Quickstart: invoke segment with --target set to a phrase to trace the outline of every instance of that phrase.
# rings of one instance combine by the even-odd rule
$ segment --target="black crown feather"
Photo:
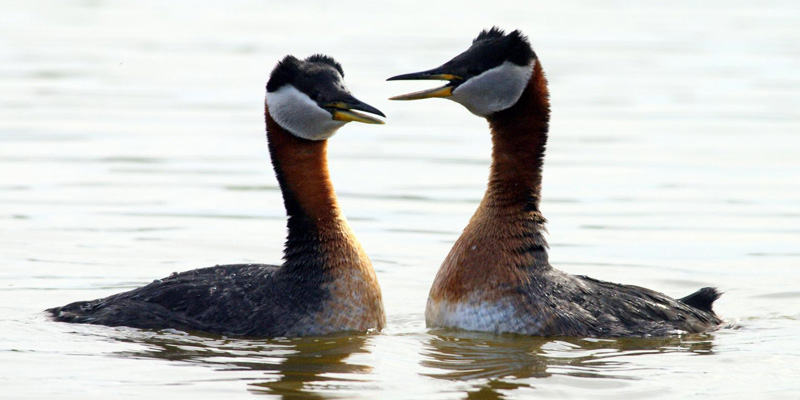
[[[267,85],[267,91],[272,92],[277,90],[285,84],[291,82],[293,76],[296,76],[300,68],[300,60],[291,55],[287,55],[274,67],[270,75]]]
[[[483,30],[479,34],[473,41],[473,45],[480,42],[487,42],[498,48],[498,53],[507,54],[507,59],[512,62],[519,65],[526,65],[536,56],[527,37],[518,30],[506,34],[504,30],[494,25],[492,28]]]
[[[505,34],[504,30],[496,26],[494,26],[486,31],[486,29],[482,30],[479,34],[473,41],[473,43],[482,40],[496,38],[502,38]],[[518,33],[520,32],[515,30],[514,33]]]
[[[340,73],[343,78],[344,76],[344,72],[341,64],[331,57],[323,54],[315,54],[305,59],[305,61],[310,62],[315,62],[324,63],[329,65],[333,67]]]
[[[291,55],[287,55],[275,66],[270,75],[266,88],[269,93],[277,90],[282,86],[293,81],[304,72],[314,68],[306,63],[320,63],[334,68],[343,78],[344,74],[341,64],[331,57],[323,54],[315,54],[303,60],[301,60]]]

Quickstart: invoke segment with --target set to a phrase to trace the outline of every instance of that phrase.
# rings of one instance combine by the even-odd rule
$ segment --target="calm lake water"
[[[248,398],[254,395],[290,398],[446,399],[549,398],[799,398],[800,385],[800,4],[790,1],[562,2],[463,1],[459,2],[257,1],[63,1],[3,0],[0,11],[0,397],[12,399],[67,398]],[[657,339],[602,340],[573,338],[541,338],[430,331],[424,327],[424,304],[435,272],[482,196],[488,169],[490,144],[486,123],[455,104],[446,101],[390,102],[388,96],[433,86],[423,82],[383,82],[388,76],[434,67],[466,48],[478,31],[495,24],[529,34],[552,85],[553,123],[545,170],[543,210],[550,221],[551,263],[568,272],[653,288],[678,297],[705,285],[726,291],[715,307],[730,325],[713,334]],[[284,212],[266,148],[263,123],[264,84],[274,63],[288,52],[304,57],[318,51],[341,60],[352,93],[388,114],[387,126],[349,125],[330,141],[331,172],[344,210],[374,262],[384,293],[389,326],[381,334],[281,340],[243,340],[50,322],[41,311],[47,307],[110,295],[176,272],[222,263],[279,262],[285,233]]]

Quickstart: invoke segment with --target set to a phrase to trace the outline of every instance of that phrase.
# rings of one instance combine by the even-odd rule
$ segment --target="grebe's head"
[[[475,115],[484,117],[512,106],[517,102],[529,81],[537,59],[527,38],[518,30],[505,34],[503,30],[495,27],[482,31],[473,41],[469,49],[439,67],[425,71],[395,76],[387,80],[445,80],[449,81],[445,86],[428,90],[392,97],[391,100],[414,100],[428,98],[445,98],[460,103]]]
[[[310,140],[324,140],[329,138],[346,123],[352,121],[383,125],[383,121],[355,111],[359,110],[386,117],[381,111],[355,98],[344,85],[343,80],[344,73],[341,65],[329,56],[318,54],[302,60],[288,54],[272,71],[266,87],[266,103],[271,117],[283,128],[295,136]]]

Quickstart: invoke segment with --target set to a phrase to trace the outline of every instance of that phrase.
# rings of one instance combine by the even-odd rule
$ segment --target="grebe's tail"
[[[679,299],[680,302],[703,311],[712,312],[713,314],[712,304],[723,294],[713,287],[705,287],[683,298]]]

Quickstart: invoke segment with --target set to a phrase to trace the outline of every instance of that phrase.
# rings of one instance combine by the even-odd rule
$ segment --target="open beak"
[[[358,122],[370,124],[384,124],[384,121],[354,110],[358,110],[381,116],[386,117],[380,110],[350,96],[350,98],[342,101],[335,101],[326,103],[321,106],[327,109],[332,115],[334,120],[346,122]]]
[[[389,78],[388,81],[403,80],[445,80],[450,81],[446,85],[437,88],[410,93],[391,97],[390,100],[415,100],[429,98],[444,98],[452,96],[452,92],[464,79],[460,76],[444,72],[440,66],[430,70],[419,72],[400,75]]]

